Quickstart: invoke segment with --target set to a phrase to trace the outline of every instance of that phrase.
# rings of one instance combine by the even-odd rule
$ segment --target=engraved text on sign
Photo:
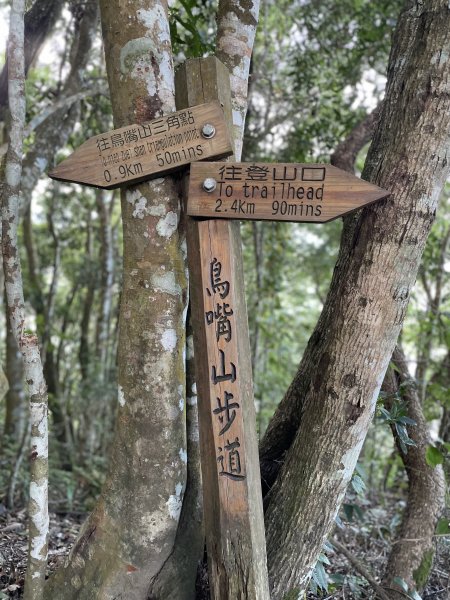
[[[195,216],[235,219],[268,220],[279,220],[303,222],[325,222],[336,218],[387,196],[389,192],[328,164],[256,163],[192,163],[191,168],[188,207],[188,215]]]
[[[209,281],[205,291],[207,299],[205,303],[206,310],[205,315],[206,328],[213,330],[213,336],[207,336],[215,340],[216,350],[213,355],[217,358],[211,366],[211,382],[216,399],[212,411],[214,435],[216,446],[216,458],[219,476],[237,482],[245,480],[245,469],[240,438],[241,434],[240,421],[242,417],[237,382],[239,375],[237,365],[231,359],[233,355],[234,315],[230,285],[230,273],[224,273],[222,263],[214,256],[209,265]]]
[[[222,110],[218,102],[212,102],[176,112],[142,124],[135,124],[92,137],[83,144],[70,156],[55,167],[49,174],[52,178],[105,188],[114,188],[122,185],[147,179],[152,175],[172,172],[192,162],[214,157],[230,156],[232,150]]]

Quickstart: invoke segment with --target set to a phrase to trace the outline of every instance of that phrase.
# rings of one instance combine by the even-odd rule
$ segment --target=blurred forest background
[[[91,509],[104,481],[117,404],[116,365],[118,314],[122,274],[120,201],[117,193],[50,181],[45,173],[89,137],[113,128],[99,24],[85,16],[84,1],[37,0],[30,2],[26,23],[29,46],[27,86],[27,131],[20,233],[27,309],[39,332],[50,406],[50,467],[49,506],[52,513],[50,563],[59,564],[85,514]],[[366,126],[354,163],[357,175],[362,168],[378,104],[382,101],[391,36],[402,2],[395,0],[278,0],[263,0],[251,69],[249,110],[246,125],[243,160],[300,162],[329,161],[355,127]],[[391,431],[395,432],[403,453],[414,447],[414,421],[406,415],[409,390],[416,389],[432,436],[425,456],[430,467],[445,463],[450,447],[450,186],[445,192],[427,247],[401,337],[408,372],[393,395],[387,390],[380,395],[376,414],[336,525],[351,559],[326,547],[314,573],[310,595],[330,598],[364,597],[371,588],[352,560],[362,556],[376,576],[381,572],[407,501],[408,479]],[[261,435],[292,379],[327,293],[339,245],[341,220],[323,225],[247,222],[242,224],[248,307],[258,424]],[[0,416],[0,529],[4,538],[0,551],[0,598],[18,595],[26,542],[24,514],[28,491],[28,406],[20,355],[6,323],[2,302],[4,281],[0,279]],[[177,60],[211,53],[216,5],[209,0],[179,0],[171,5],[172,39]],[[440,520],[435,535],[440,549],[423,598],[448,598],[450,544],[448,515]],[[6,81],[3,73],[0,77],[0,156],[6,152]],[[4,62],[9,2],[0,1],[0,61]]]

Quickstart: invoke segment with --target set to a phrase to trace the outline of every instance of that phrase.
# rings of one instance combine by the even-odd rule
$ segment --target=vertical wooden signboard
[[[269,600],[263,511],[253,395],[247,316],[245,303],[239,222],[210,219],[203,221],[188,220],[188,255],[199,411],[199,418],[205,523],[211,594],[212,600]],[[222,63],[213,57],[188,61],[178,70],[176,79],[177,108],[181,109],[218,99],[231,124],[229,73]]]

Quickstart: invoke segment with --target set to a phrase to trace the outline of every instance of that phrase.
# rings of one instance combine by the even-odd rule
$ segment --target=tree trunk
[[[49,583],[45,597],[83,600],[97,598],[144,599],[173,551],[186,483],[185,364],[184,352],[187,287],[182,235],[171,224],[179,220],[179,192],[172,178],[168,177],[128,188],[122,192],[122,212],[124,235],[124,277],[120,313],[119,354],[118,359],[119,409],[108,477],[98,504],[85,524],[65,566]],[[101,7],[106,59],[113,111],[116,127],[143,122],[175,110],[172,58],[166,2],[133,0],[127,3],[102,0]]]
[[[431,0],[426,6],[409,0],[399,19],[389,63],[387,89],[380,120],[367,160],[363,177],[393,192],[391,197],[346,220],[339,257],[324,309],[306,351],[298,373],[278,409],[266,434],[261,449],[263,478],[271,489],[266,500],[266,523],[269,570],[274,600],[293,590],[299,593],[303,591],[343,498],[371,420],[382,381],[400,331],[424,246],[437,208],[440,191],[449,173],[448,156],[450,149],[449,131],[450,109],[448,54],[450,50],[450,9],[444,0]]]
[[[114,253],[111,222],[111,213],[114,202],[114,196],[101,190],[96,190],[96,204],[99,215],[100,223],[100,262],[101,266],[100,285],[100,309],[97,323],[96,340],[96,348],[100,377],[103,382],[107,381],[107,376],[108,366],[107,362],[108,354],[108,342],[112,305],[112,289],[114,278]]]
[[[80,334],[79,359],[82,382],[86,385],[89,383],[89,377],[91,365],[91,355],[89,335],[90,331],[91,314],[94,302],[96,288],[92,266],[93,262],[92,237],[92,227],[90,217],[90,207],[88,211],[85,252],[88,266],[85,296],[84,297],[82,315],[80,326]]]
[[[8,77],[8,86],[9,108],[11,117],[2,201],[2,254],[9,323],[23,357],[24,371],[30,397],[31,453],[30,482],[28,507],[29,525],[29,537],[28,562],[24,595],[25,600],[41,600],[46,572],[48,543],[48,463],[47,396],[39,350],[37,336],[26,332],[26,323],[22,276],[17,232],[18,228],[20,194],[25,116],[26,112],[25,93],[24,20],[25,0],[12,0],[10,17],[10,28],[7,53],[9,62]]]
[[[7,310],[6,313],[6,375],[8,380],[9,388],[6,394],[6,407],[4,431],[5,435],[15,436],[17,443],[22,439],[26,418],[26,400],[23,386],[24,382],[23,365],[22,356],[8,317]]]
[[[393,362],[398,370],[388,369],[383,387],[388,394],[385,406],[388,410],[392,407],[394,397],[402,384],[402,398],[407,406],[407,417],[415,421],[416,425],[408,427],[409,437],[415,442],[415,446],[407,446],[407,454],[402,450],[396,430],[392,427],[395,440],[407,473],[409,482],[407,503],[400,528],[393,543],[382,585],[390,590],[392,597],[399,600],[404,597],[404,590],[395,583],[395,578],[399,577],[405,581],[408,586],[408,593],[414,590],[421,593],[427,582],[431,569],[435,550],[434,531],[445,504],[445,481],[442,467],[439,465],[434,468],[428,465],[425,458],[426,450],[431,441],[427,424],[424,415],[417,387],[408,370],[407,362],[402,350],[398,346],[393,355]],[[397,594],[394,589],[400,590]]]

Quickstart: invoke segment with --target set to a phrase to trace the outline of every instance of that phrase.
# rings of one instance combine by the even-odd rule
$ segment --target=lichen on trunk
[[[187,282],[184,235],[178,228],[180,209],[179,189],[175,179],[167,177],[122,190],[123,254],[123,286],[121,298],[118,361],[118,416],[107,479],[98,504],[85,524],[65,566],[49,584],[46,597],[67,599],[118,598],[141,600],[146,597],[174,548],[186,483],[185,358],[185,327],[187,304]],[[115,126],[144,122],[175,110],[172,58],[166,3],[157,1],[106,2],[101,2],[103,36]]]

